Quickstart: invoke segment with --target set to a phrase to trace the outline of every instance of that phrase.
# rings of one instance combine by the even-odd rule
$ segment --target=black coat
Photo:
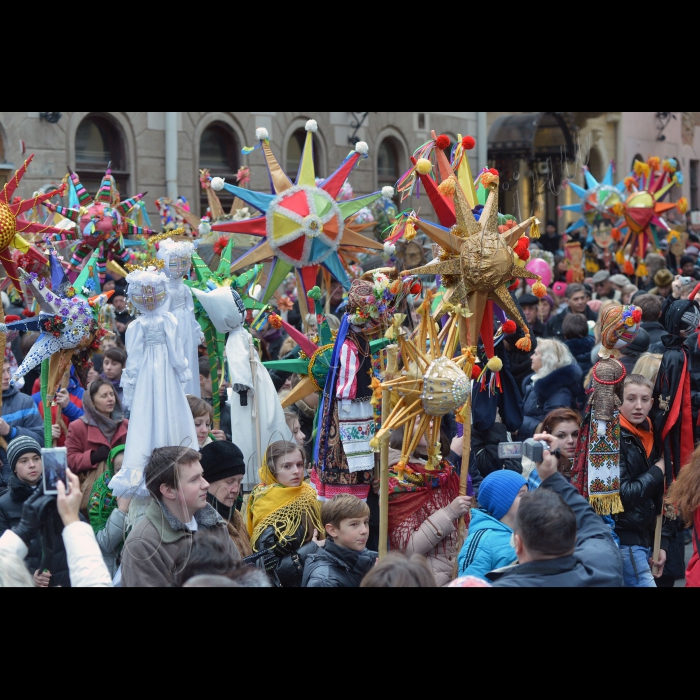
[[[306,558],[319,549],[314,541],[303,545],[304,529],[302,525],[294,536],[285,541],[284,546],[280,545],[279,541],[272,526],[270,526],[262,533],[255,546],[256,551],[271,550],[279,560],[275,571],[282,587],[301,587]]]
[[[332,540],[328,539],[325,546],[307,558],[305,566],[302,587],[337,587],[358,588],[362,580],[375,564],[378,556],[377,552],[366,549],[360,552],[338,546]]]
[[[592,368],[591,353],[596,343],[594,338],[590,335],[583,338],[575,338],[563,341],[573,355],[582,371],[584,378]]]
[[[652,346],[661,342],[661,336],[668,334],[668,332],[661,323],[657,321],[658,322],[642,322],[639,326],[649,334],[650,338],[650,352]]]
[[[50,587],[70,587],[67,558],[61,534],[63,526],[56,512],[41,534],[31,541],[28,548],[28,554],[25,560],[27,567],[32,575],[39,569],[48,569],[52,575]],[[21,480],[13,473],[9,478],[9,490],[0,499],[0,535],[18,525],[21,519],[24,502],[31,496],[34,490],[31,486]]]
[[[623,587],[622,560],[620,551],[612,536],[611,529],[567,480],[560,474],[556,473],[544,481],[539,488],[551,489],[558,494],[576,515],[577,533],[574,555],[542,561],[535,561],[491,572],[487,575],[495,587],[549,587],[554,588]]]
[[[471,435],[470,474],[478,473],[481,481],[493,472],[503,469],[509,469],[522,475],[522,465],[520,460],[498,458],[498,445],[502,442],[508,442],[508,436],[506,426],[501,423],[493,423],[490,429],[485,431],[479,430],[473,430]]]
[[[567,314],[571,313],[571,309],[567,308],[565,310],[550,318],[547,324],[547,337],[564,342],[564,337],[562,328],[564,319]],[[597,321],[599,315],[589,308],[591,307],[585,306],[584,314],[588,320]]]
[[[524,384],[524,410],[525,418],[517,436],[519,441],[533,436],[538,425],[543,421],[547,414],[556,408],[565,407],[580,411],[585,397],[582,382],[582,373],[580,368],[578,364],[561,367],[533,384],[532,379],[533,375],[527,378]]]
[[[639,439],[622,427],[620,441],[620,497],[625,512],[614,515],[616,533],[619,537],[621,545],[649,547],[653,546],[657,515],[661,510],[664,489],[664,474],[655,464],[656,456],[654,451],[649,459]],[[668,531],[662,537],[661,548],[668,549]]]

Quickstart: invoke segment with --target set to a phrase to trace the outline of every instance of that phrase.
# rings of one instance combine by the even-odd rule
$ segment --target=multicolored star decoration
[[[139,194],[122,202],[109,165],[95,200],[80,183],[79,176],[70,170],[70,179],[75,190],[80,208],[63,207],[44,201],[44,206],[76,224],[76,230],[72,232],[60,231],[55,241],[79,241],[73,253],[69,268],[76,276],[82,268],[86,260],[96,249],[99,253],[97,267],[100,280],[103,284],[109,264],[124,265],[130,261],[130,255],[125,246],[124,236],[151,236],[157,232],[139,226],[127,216],[148,193]],[[117,268],[118,274],[125,276],[122,267]]]
[[[610,227],[620,218],[613,211],[614,207],[624,203],[625,180],[613,185],[614,167],[611,162],[601,183],[600,184],[585,165],[582,169],[587,188],[582,187],[571,181],[566,183],[580,199],[579,203],[559,207],[560,211],[570,211],[580,214],[580,218],[573,223],[564,232],[568,234],[579,228],[586,227],[588,234],[587,242],[594,241],[596,231],[603,227]]]
[[[306,306],[306,294],[317,284],[318,270],[322,267],[345,286],[349,287],[348,273],[340,257],[343,251],[355,252],[370,249],[384,251],[384,245],[348,228],[346,222],[363,208],[370,205],[382,196],[382,191],[340,203],[336,201],[342,187],[360,158],[367,157],[368,145],[361,141],[335,172],[317,186],[313,157],[313,134],[319,128],[314,120],[309,120],[306,125],[307,136],[296,184],[286,175],[273,154],[266,129],[257,129],[258,145],[243,150],[246,155],[261,147],[264,152],[272,186],[272,194],[251,191],[225,183],[221,178],[212,178],[212,188],[216,191],[227,190],[264,215],[244,221],[220,222],[211,226],[214,231],[225,233],[248,233],[265,239],[233,263],[232,272],[268,260],[272,261],[261,300],[266,303],[291,271],[296,272],[300,306]],[[309,309],[300,308],[303,318]]]
[[[660,157],[651,157],[646,162],[635,161],[633,170],[634,174],[626,178],[624,182],[628,195],[625,202],[613,207],[614,213],[619,217],[623,217],[623,223],[613,230],[613,238],[622,239],[620,247],[616,255],[616,260],[626,275],[649,276],[644,261],[650,243],[658,253],[659,245],[657,230],[667,233],[672,230],[661,215],[665,212],[675,208],[683,215],[688,211],[688,201],[682,196],[676,203],[659,201],[670,192],[674,185],[683,185],[683,176],[678,170],[678,162],[671,158],[661,161]],[[629,244],[630,247],[626,258],[624,252]]]
[[[267,308],[266,304],[259,303],[249,295],[248,290],[254,286],[262,273],[262,265],[257,265],[238,277],[233,276],[231,272],[231,262],[233,253],[234,241],[230,239],[220,254],[221,258],[216,271],[211,270],[197,253],[193,253],[192,258],[196,279],[183,280],[188,287],[206,292],[217,288],[235,286],[248,311],[261,311]],[[224,334],[218,333],[198,298],[194,295],[195,314],[204,334],[211,371],[214,418],[215,425],[219,425],[221,412],[219,396],[219,388],[222,369],[226,367],[224,360],[226,338]],[[165,237],[172,237],[177,234],[177,230],[163,235]],[[149,240],[155,244],[162,236],[158,236]]]
[[[99,340],[106,334],[99,326],[99,312],[114,292],[101,293],[97,272],[98,252],[94,253],[74,283],[71,284],[48,237],[46,243],[51,269],[51,281],[40,277],[35,273],[29,273],[22,269],[18,269],[20,279],[32,293],[39,305],[40,312],[35,317],[20,321],[17,317],[6,317],[6,323],[0,325],[0,332],[19,331],[29,331],[40,332],[39,336],[12,379],[13,385],[21,378],[50,357],[49,387],[48,394],[53,395],[58,384],[72,362],[83,386],[86,386],[91,354],[98,349]]]
[[[518,225],[513,217],[498,215],[499,176],[496,170],[484,170],[477,181],[479,188],[474,184],[465,152],[475,146],[474,138],[465,137],[449,162],[444,150],[450,142],[448,136],[435,137],[434,151],[442,180],[439,185],[431,175],[433,164],[426,158],[412,158],[413,167],[425,190],[441,224],[428,222],[411,213],[396,225],[409,229],[403,237],[411,237],[410,227],[420,229],[440,247],[438,259],[427,265],[400,274],[405,275],[439,275],[447,291],[434,310],[435,319],[453,311],[468,321],[460,328],[460,341],[463,350],[469,349],[475,354],[480,334],[488,360],[481,374],[482,381],[487,368],[496,375],[493,385],[498,386],[498,375],[503,363],[494,353],[494,301],[501,321],[512,333],[516,322],[526,336],[515,343],[519,349],[527,352],[532,348],[529,331],[508,291],[509,286],[521,279],[537,279],[532,292],[541,297],[547,292],[539,276],[526,270],[524,266],[530,256],[528,230],[534,238],[539,237],[538,220],[533,216]],[[460,181],[469,189],[469,197],[465,194]]]
[[[12,255],[13,249],[19,250],[23,254],[28,254],[31,248],[30,243],[23,238],[21,234],[62,234],[61,229],[35,222],[28,221],[23,218],[18,218],[22,214],[29,211],[57,194],[62,196],[66,188],[61,187],[58,191],[53,191],[43,195],[36,195],[32,200],[23,200],[19,197],[12,198],[34,157],[33,153],[5,185],[0,194],[0,261],[18,292],[22,294],[17,264]]]

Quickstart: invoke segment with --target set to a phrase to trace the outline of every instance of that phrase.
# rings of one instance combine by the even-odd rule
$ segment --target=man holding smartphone
[[[9,487],[9,482],[12,472],[4,445],[21,436],[25,436],[42,443],[44,438],[43,431],[43,423],[38,410],[31,397],[19,392],[18,388],[10,386],[12,369],[11,364],[12,356],[10,350],[5,350],[2,379],[2,418],[0,418],[0,435],[6,443],[0,443],[0,460],[2,464],[2,470],[0,476],[0,491]]]

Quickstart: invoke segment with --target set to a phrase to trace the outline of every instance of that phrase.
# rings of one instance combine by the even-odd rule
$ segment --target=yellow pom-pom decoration
[[[413,222],[409,220],[406,224],[403,238],[407,241],[413,240],[416,236],[416,230]]]
[[[637,266],[636,275],[639,277],[648,277],[649,274],[648,269],[645,263],[641,263]]]
[[[421,157],[417,162],[415,167],[418,173],[422,175],[426,175],[430,173],[433,167],[431,162],[427,159]]]
[[[539,298],[543,298],[546,294],[547,290],[544,284],[540,280],[532,286],[532,292],[535,296]]]
[[[515,265],[520,267],[524,267],[526,265],[526,261],[524,260],[522,260],[516,256]]]
[[[650,166],[651,170],[655,172],[659,170],[661,166],[661,160],[660,158],[655,156],[656,157],[650,157],[646,163]]]
[[[532,239],[540,239],[541,234],[537,220],[535,219],[532,224],[530,229],[529,236]]]
[[[532,344],[530,335],[529,334],[522,338],[516,342],[516,348],[517,348],[525,352],[530,352],[532,348]]]
[[[453,175],[448,178],[439,185],[438,190],[443,196],[452,196],[455,191],[455,184],[456,180]]]
[[[689,204],[687,198],[682,197],[677,201],[676,206],[680,214],[684,214],[689,210]]]
[[[494,357],[489,360],[487,364],[487,368],[493,372],[500,372],[503,368],[503,363],[501,359],[497,357]]]
[[[622,249],[618,250],[615,257],[616,261],[619,266],[624,266],[625,262],[624,254],[622,250],[620,250]]]

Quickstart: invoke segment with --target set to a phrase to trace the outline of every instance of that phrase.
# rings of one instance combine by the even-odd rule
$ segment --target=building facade
[[[157,216],[156,199],[186,197],[194,214],[203,215],[207,203],[200,186],[199,174],[202,167],[234,184],[239,167],[248,165],[251,173],[250,189],[265,190],[270,184],[262,152],[258,150],[247,156],[241,153],[243,146],[254,146],[256,127],[267,128],[272,148],[284,170],[295,180],[303,147],[307,119],[318,121],[314,158],[318,177],[331,175],[360,139],[369,143],[369,158],[361,161],[349,180],[357,197],[377,190],[388,184],[393,186],[410,165],[412,151],[431,138],[431,131],[448,134],[454,142],[459,134],[478,136],[479,116],[474,112],[133,112],[0,112],[0,186],[4,183],[31,153],[35,153],[34,161],[22,183],[22,195],[29,196],[37,189],[58,186],[70,167],[77,172],[89,193],[96,193],[109,161],[123,198],[147,190],[146,203],[153,222]],[[415,207],[425,215],[433,214],[426,196],[401,203],[401,208]],[[481,117],[485,160],[485,112]],[[478,150],[472,151],[474,168],[478,159]]]

